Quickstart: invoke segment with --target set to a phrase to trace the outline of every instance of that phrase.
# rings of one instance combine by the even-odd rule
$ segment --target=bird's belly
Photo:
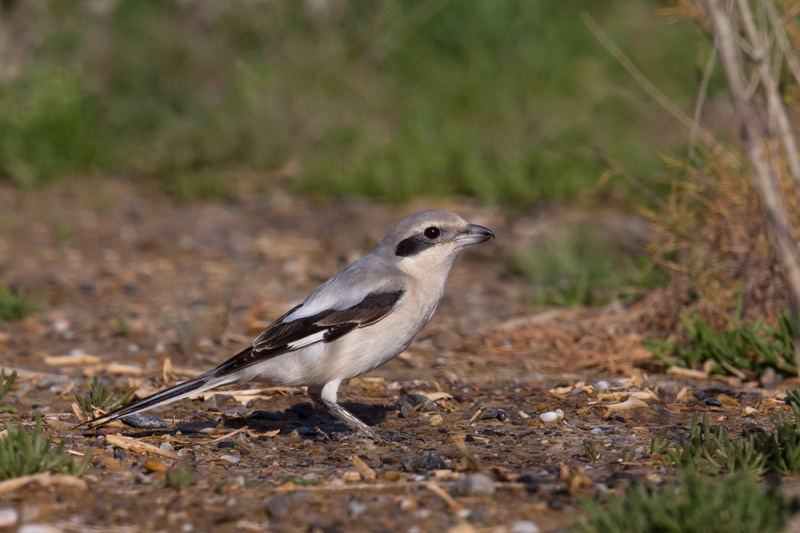
[[[434,310],[416,305],[406,305],[402,313],[395,312],[375,324],[356,329],[331,343],[319,342],[296,351],[283,354],[247,368],[240,381],[244,382],[252,380],[264,382],[274,386],[321,386],[333,381],[341,381],[361,375],[382,365],[406,349],[416,334],[429,320]]]

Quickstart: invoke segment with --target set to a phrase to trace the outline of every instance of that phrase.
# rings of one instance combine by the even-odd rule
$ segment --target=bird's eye
[[[440,229],[436,227],[428,227],[423,232],[425,237],[429,239],[436,239],[440,234]]]

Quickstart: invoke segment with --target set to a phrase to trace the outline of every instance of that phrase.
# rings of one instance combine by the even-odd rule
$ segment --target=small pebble
[[[354,500],[348,504],[348,513],[351,518],[357,518],[364,514],[368,509],[367,504]]]
[[[764,371],[759,378],[759,382],[764,388],[771,389],[782,382],[782,377],[771,367],[767,367]]]
[[[137,292],[138,290],[138,286],[136,283],[132,283],[128,282],[130,283],[123,283],[121,286],[122,291],[127,294],[132,294]]]
[[[83,283],[79,285],[79,289],[81,293],[89,295],[92,295],[96,293],[96,287],[94,284],[90,283]]]
[[[414,510],[418,508],[418,501],[409,497],[403,497],[398,503],[400,510],[407,511]]]
[[[0,510],[0,527],[10,527],[16,524],[19,520],[19,516],[16,510],[12,508],[4,508]]]
[[[446,468],[446,463],[442,457],[431,451],[427,451],[424,456],[415,456],[403,463],[403,465],[406,471],[413,472],[426,471]]]
[[[23,524],[17,529],[17,533],[61,533],[63,532],[62,528],[56,526],[45,524]]]
[[[742,415],[745,416],[751,416],[756,413],[757,413],[757,410],[751,406],[746,406],[742,411]]]
[[[707,405],[715,407],[720,407],[723,405],[721,401],[720,400],[716,398],[711,397],[705,399],[704,402]]]
[[[362,477],[358,471],[346,471],[342,476],[343,481],[348,482],[357,482],[361,481]]]
[[[284,496],[276,496],[265,501],[264,506],[267,513],[271,518],[280,519],[288,515],[290,508],[290,503]]]
[[[534,522],[526,521],[517,521],[512,523],[510,531],[513,533],[540,533],[540,529],[538,527]]]
[[[241,460],[241,458],[230,455],[223,455],[219,457],[221,458],[220,459],[228,462],[234,464],[238,464]]]
[[[173,449],[173,445],[169,442],[165,441],[164,443],[163,441],[159,447],[159,449],[166,451],[172,451]]]
[[[500,421],[504,421],[508,420],[509,416],[508,412],[503,409],[494,409],[486,412],[482,414],[480,418],[483,420],[492,419],[496,419]]]
[[[382,479],[386,480],[387,481],[393,481],[391,482],[398,481],[400,478],[400,473],[396,471],[386,471],[381,474]]]
[[[451,493],[456,496],[463,495],[493,495],[495,491],[495,485],[493,480],[485,474],[479,473],[463,475],[451,488]]]
[[[437,411],[438,409],[435,403],[422,394],[405,394],[400,397],[398,401],[398,406],[401,417],[406,418],[415,410],[427,412]]]
[[[564,417],[564,414],[562,410],[558,409],[559,410],[545,412],[540,414],[539,417],[542,422],[549,423],[554,422]]]
[[[152,473],[163,472],[167,471],[167,466],[162,460],[152,458],[147,460],[144,466],[146,471]]]
[[[137,415],[132,415],[122,418],[121,421],[127,425],[139,429],[162,429],[167,427],[166,421],[149,415],[143,415],[135,414]]]
[[[126,454],[125,450],[121,448],[116,448],[118,449],[114,449],[114,458],[120,460],[122,460],[126,458]]]
[[[59,376],[50,376],[40,379],[36,384],[37,389],[41,390],[45,390],[61,382],[62,378]]]
[[[264,410],[256,410],[250,413],[249,418],[254,420],[273,421],[282,421],[282,417],[278,414],[270,411]]]
[[[606,380],[597,381],[594,385],[595,390],[599,391],[597,392],[605,391],[609,390],[609,384]]]
[[[430,417],[428,421],[429,425],[433,427],[437,427],[441,426],[444,422],[443,418],[440,414],[435,414],[431,416]]]

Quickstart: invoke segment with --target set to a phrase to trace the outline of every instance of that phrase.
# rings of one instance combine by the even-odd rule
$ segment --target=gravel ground
[[[103,181],[80,187],[63,185],[28,194],[0,188],[0,282],[40,291],[46,311],[0,328],[2,366],[19,371],[18,382],[4,403],[19,408],[19,414],[0,414],[0,419],[32,426],[32,411],[42,409],[47,433],[75,454],[93,453],[81,484],[50,477],[15,486],[0,483],[0,525],[34,531],[464,531],[530,532],[559,531],[578,516],[575,495],[621,488],[632,478],[662,479],[667,470],[648,454],[650,441],[666,425],[672,441],[686,435],[692,412],[705,412],[734,433],[753,425],[768,426],[771,415],[785,408],[781,393],[738,380],[690,380],[689,376],[646,374],[638,367],[649,359],[635,326],[640,309],[550,311],[532,316],[525,302],[531,288],[505,270],[503,257],[555,222],[521,214],[510,216],[463,202],[431,201],[400,207],[353,200],[319,203],[279,194],[267,196],[243,189],[230,201],[186,205],[142,194],[123,182]],[[140,395],[207,369],[224,360],[327,277],[371,247],[399,218],[414,210],[433,207],[449,208],[496,231],[498,240],[471,250],[458,259],[437,315],[408,351],[378,370],[343,386],[340,395],[346,406],[385,437],[379,444],[355,437],[324,412],[314,408],[302,390],[258,388],[229,391],[177,403],[150,413],[168,425],[158,430],[115,426],[97,433],[75,430],[74,395],[86,395],[94,375],[118,393],[134,386]],[[182,456],[190,459],[194,482],[183,491],[165,485],[166,474],[179,465]],[[585,440],[595,444],[598,457],[587,458]]]

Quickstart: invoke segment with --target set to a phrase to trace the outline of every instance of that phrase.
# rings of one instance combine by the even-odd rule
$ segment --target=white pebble
[[[538,416],[542,422],[549,423],[554,422],[564,417],[563,411],[559,409],[559,410],[542,413]]]
[[[17,511],[12,508],[5,508],[0,510],[0,527],[10,527],[14,525],[18,522],[19,517]]]
[[[17,533],[62,533],[62,529],[58,527],[46,524],[25,524],[18,527]]]
[[[237,457],[230,455],[223,455],[219,458],[222,460],[229,462],[233,464],[237,464],[239,463],[241,459]]]
[[[594,388],[598,391],[605,391],[609,389],[609,384],[606,380],[602,380],[595,383]]]
[[[534,522],[526,521],[515,521],[511,526],[511,533],[540,533],[540,529],[538,527]]]

